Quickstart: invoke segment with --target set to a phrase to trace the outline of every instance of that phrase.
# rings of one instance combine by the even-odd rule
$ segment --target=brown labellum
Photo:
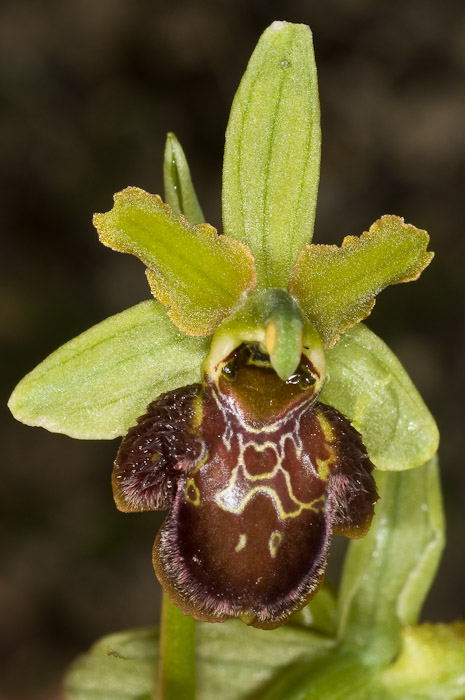
[[[272,369],[268,358],[256,346],[243,344],[224,360],[213,376],[205,376],[203,384],[195,384],[163,395],[152,404],[124,439],[115,462],[113,481],[116,504],[123,511],[170,509],[154,545],[153,561],[157,576],[174,603],[185,613],[205,621],[222,621],[237,616],[252,626],[270,629],[281,624],[309,601],[321,585],[331,532],[354,538],[364,536],[370,525],[378,492],[371,474],[373,468],[359,434],[337,410],[316,401],[316,387],[320,386],[318,369],[304,355],[295,374],[284,383]]]

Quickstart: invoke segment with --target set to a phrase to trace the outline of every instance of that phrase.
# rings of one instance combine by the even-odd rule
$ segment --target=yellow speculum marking
[[[279,547],[282,541],[283,537],[281,532],[277,531],[273,531],[270,537],[269,542],[269,550],[272,557],[275,558]]]
[[[240,534],[238,542],[235,548],[235,552],[239,552],[245,548],[247,541],[247,535],[242,533],[243,534]]]
[[[334,441],[335,436],[333,427],[329,421],[319,412],[318,417],[321,429],[325,438],[326,446],[330,454],[327,459],[323,459],[317,458],[316,462],[317,470],[319,476],[323,481],[327,480],[330,474],[330,466],[336,461],[337,457]]]
[[[202,422],[204,413],[203,406],[203,395],[198,395],[200,396],[196,396],[193,402],[193,420],[192,424],[194,429],[197,430],[200,426]]]
[[[236,488],[234,483],[237,477],[238,469],[243,465],[238,465],[234,470],[228,487],[216,495],[215,499],[219,507],[223,510],[236,514],[242,514],[248,504],[256,494],[261,493],[270,496],[274,502],[277,509],[278,515],[281,521],[290,518],[298,517],[303,510],[310,510],[316,513],[320,512],[319,511],[318,505],[325,502],[325,495],[320,496],[309,503],[301,502],[297,499],[292,492],[292,488],[289,475],[284,469],[280,468],[284,473],[288,492],[290,498],[298,507],[296,510],[288,513],[284,509],[280,498],[275,489],[271,486],[263,485],[252,487],[241,499],[237,506],[230,501],[234,499]]]
[[[193,478],[189,478],[187,481],[184,492],[185,498],[188,502],[195,506],[200,506],[200,492]]]
[[[282,466],[282,458],[279,454],[276,443],[268,441],[260,445],[252,443],[241,444],[239,461],[232,471],[227,488],[215,495],[215,499],[220,509],[236,514],[241,514],[251,500],[258,492],[270,496],[276,507],[281,521],[291,517],[297,517],[305,510],[311,510],[317,514],[320,504],[325,502],[325,497],[321,496],[308,503],[300,501],[294,496],[290,475]],[[259,474],[251,475],[247,470],[244,459],[245,450],[251,446],[258,452],[263,452],[269,447],[275,452],[277,461],[272,471]],[[286,512],[278,494],[273,486],[263,484],[252,487],[253,482],[260,480],[270,480],[277,476],[278,472],[282,472],[284,476],[288,497],[296,505],[296,510]],[[240,491],[236,484],[241,468],[247,480],[251,485],[250,489],[238,499],[237,495]],[[297,452],[300,452],[291,435],[288,435],[294,443]]]

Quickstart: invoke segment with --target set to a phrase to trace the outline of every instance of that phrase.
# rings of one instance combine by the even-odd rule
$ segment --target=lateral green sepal
[[[169,320],[165,307],[150,299],[111,317],[88,330],[59,348],[21,380],[10,398],[9,407],[16,419],[24,423],[82,439],[109,439],[123,435],[159,394],[200,380],[200,367],[209,347],[210,338],[198,338],[185,335]]]
[[[320,121],[317,77],[311,33],[307,26],[275,21],[263,34],[250,60],[235,97],[226,134],[223,175],[223,212],[224,232],[248,245],[253,252],[256,262],[259,287],[285,286],[300,249],[312,239],[319,176],[320,156]]]
[[[101,242],[115,250],[137,256],[148,267],[147,276],[152,292],[157,299],[170,308],[169,316],[181,330],[192,335],[209,335],[227,315],[245,292],[253,288],[255,284],[255,269],[252,254],[246,246],[227,236],[219,236],[214,228],[206,223],[192,226],[183,215],[178,215],[156,195],[152,195],[138,188],[130,187],[114,196],[114,208],[107,213],[94,215],[94,224],[98,231]]]
[[[165,148],[163,170],[165,194],[165,200],[171,207],[174,213],[184,215],[192,225],[198,224],[205,221],[192,181],[190,171],[185,154],[176,136],[172,133],[168,133]]]
[[[320,395],[320,400],[334,407],[351,420],[355,427],[361,434],[372,461],[379,470],[396,471],[418,467],[433,456],[438,447],[439,435],[436,423],[400,362],[384,342],[363,324],[359,324],[345,333],[331,350],[326,351],[326,382]]]
[[[330,245],[307,245],[300,254],[289,281],[289,291],[299,302],[305,312],[318,330],[328,348],[334,344],[343,332],[368,316],[375,303],[375,296],[388,285],[415,280],[430,262],[434,254],[426,250],[429,240],[427,232],[404,223],[402,218],[395,216],[383,216],[372,225],[368,232],[363,233],[361,237],[349,236],[344,239],[341,247]]]

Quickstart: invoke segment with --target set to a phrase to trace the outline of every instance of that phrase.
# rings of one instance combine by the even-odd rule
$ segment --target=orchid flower
[[[145,266],[152,298],[106,320],[61,347],[21,381],[10,399],[10,408],[18,420],[82,439],[107,439],[124,436],[112,470],[115,505],[122,511],[168,510],[167,517],[155,540],[153,566],[165,591],[181,611],[200,620],[218,622],[235,616],[260,629],[279,626],[315,596],[323,580],[331,533],[359,539],[369,530],[378,496],[372,470],[397,471],[421,466],[436,452],[438,440],[436,425],[395,355],[362,322],[372,311],[376,295],[388,285],[415,280],[433,258],[427,250],[428,234],[393,215],[383,216],[360,236],[346,235],[341,246],[312,244],[320,159],[319,102],[311,35],[307,27],[276,21],[261,37],[235,98],[226,135],[223,187],[223,234],[204,221],[182,148],[172,133],[168,137],[164,162],[165,200],[132,186],[115,195],[113,209],[93,217],[101,242],[114,250],[137,256]]]

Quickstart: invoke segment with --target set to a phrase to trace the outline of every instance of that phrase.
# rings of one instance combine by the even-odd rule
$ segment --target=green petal
[[[400,470],[414,468],[424,463],[436,452],[439,439],[438,431],[434,420],[398,359],[380,339],[364,325],[360,324],[345,333],[336,345],[326,353],[327,378],[319,400],[334,407],[350,419],[361,434],[373,462],[380,470]]]
[[[210,339],[189,337],[178,330],[167,317],[166,310],[155,300],[143,302],[98,324],[56,350],[21,381],[10,398],[9,406],[14,416],[24,423],[84,439],[108,439],[125,434],[127,430],[145,410],[147,404],[163,392],[200,380],[200,366],[207,352]]]
[[[225,233],[236,238],[249,246],[256,260],[259,286],[286,286],[290,273],[300,249],[312,239],[319,175],[320,153],[320,134],[318,88],[311,33],[307,26],[275,21],[263,34],[253,54],[234,100],[226,135],[223,177],[223,217]]]
[[[131,187],[115,195],[113,209],[105,214],[95,214],[94,220],[101,242],[115,250],[135,255],[149,267],[147,275],[154,296],[167,306],[171,307],[170,318],[184,332],[194,335],[206,335],[212,332],[238,301],[244,292],[252,288],[255,283],[255,272],[254,263],[250,250],[239,242],[225,236],[218,236],[216,230],[207,224],[190,225],[184,216],[175,214],[157,195],[151,195],[137,188]]]
[[[164,176],[165,200],[176,214],[183,214],[188,220],[193,225],[206,221],[197,198],[191,178],[190,170],[183,150],[177,138],[173,133],[169,133],[167,137],[165,149],[163,170]]]
[[[432,259],[433,253],[425,251],[429,240],[427,232],[405,224],[399,216],[384,216],[359,238],[351,235],[343,240],[342,247],[322,245],[307,246],[300,254],[289,282],[289,290],[296,298],[323,338],[326,347],[331,347],[342,333],[369,315],[375,303],[374,296],[388,285],[415,280]]]
[[[424,624],[419,627],[407,628],[402,632],[402,652],[393,664],[382,675],[382,681],[389,693],[385,700],[397,698],[404,700],[462,700],[465,696],[465,623],[461,622],[447,625],[441,624]]]
[[[432,583],[444,545],[444,523],[437,462],[435,458],[418,469],[397,473],[376,473],[380,497],[370,531],[366,537],[351,543],[345,560],[339,598],[340,637],[344,646],[352,651],[358,650],[369,663],[388,663],[398,652],[401,645],[401,627],[416,624],[425,597]]]
[[[260,693],[289,664],[302,659],[308,661],[330,647],[331,643],[324,637],[299,628],[283,627],[271,632],[250,628],[239,622],[232,621],[222,624],[196,623],[197,658],[197,700],[236,700],[248,697],[261,697]],[[152,698],[158,698],[154,677],[158,655],[158,633],[154,630],[134,630],[102,638],[90,651],[75,662],[65,682],[66,697],[71,700],[146,700],[148,688]]]

